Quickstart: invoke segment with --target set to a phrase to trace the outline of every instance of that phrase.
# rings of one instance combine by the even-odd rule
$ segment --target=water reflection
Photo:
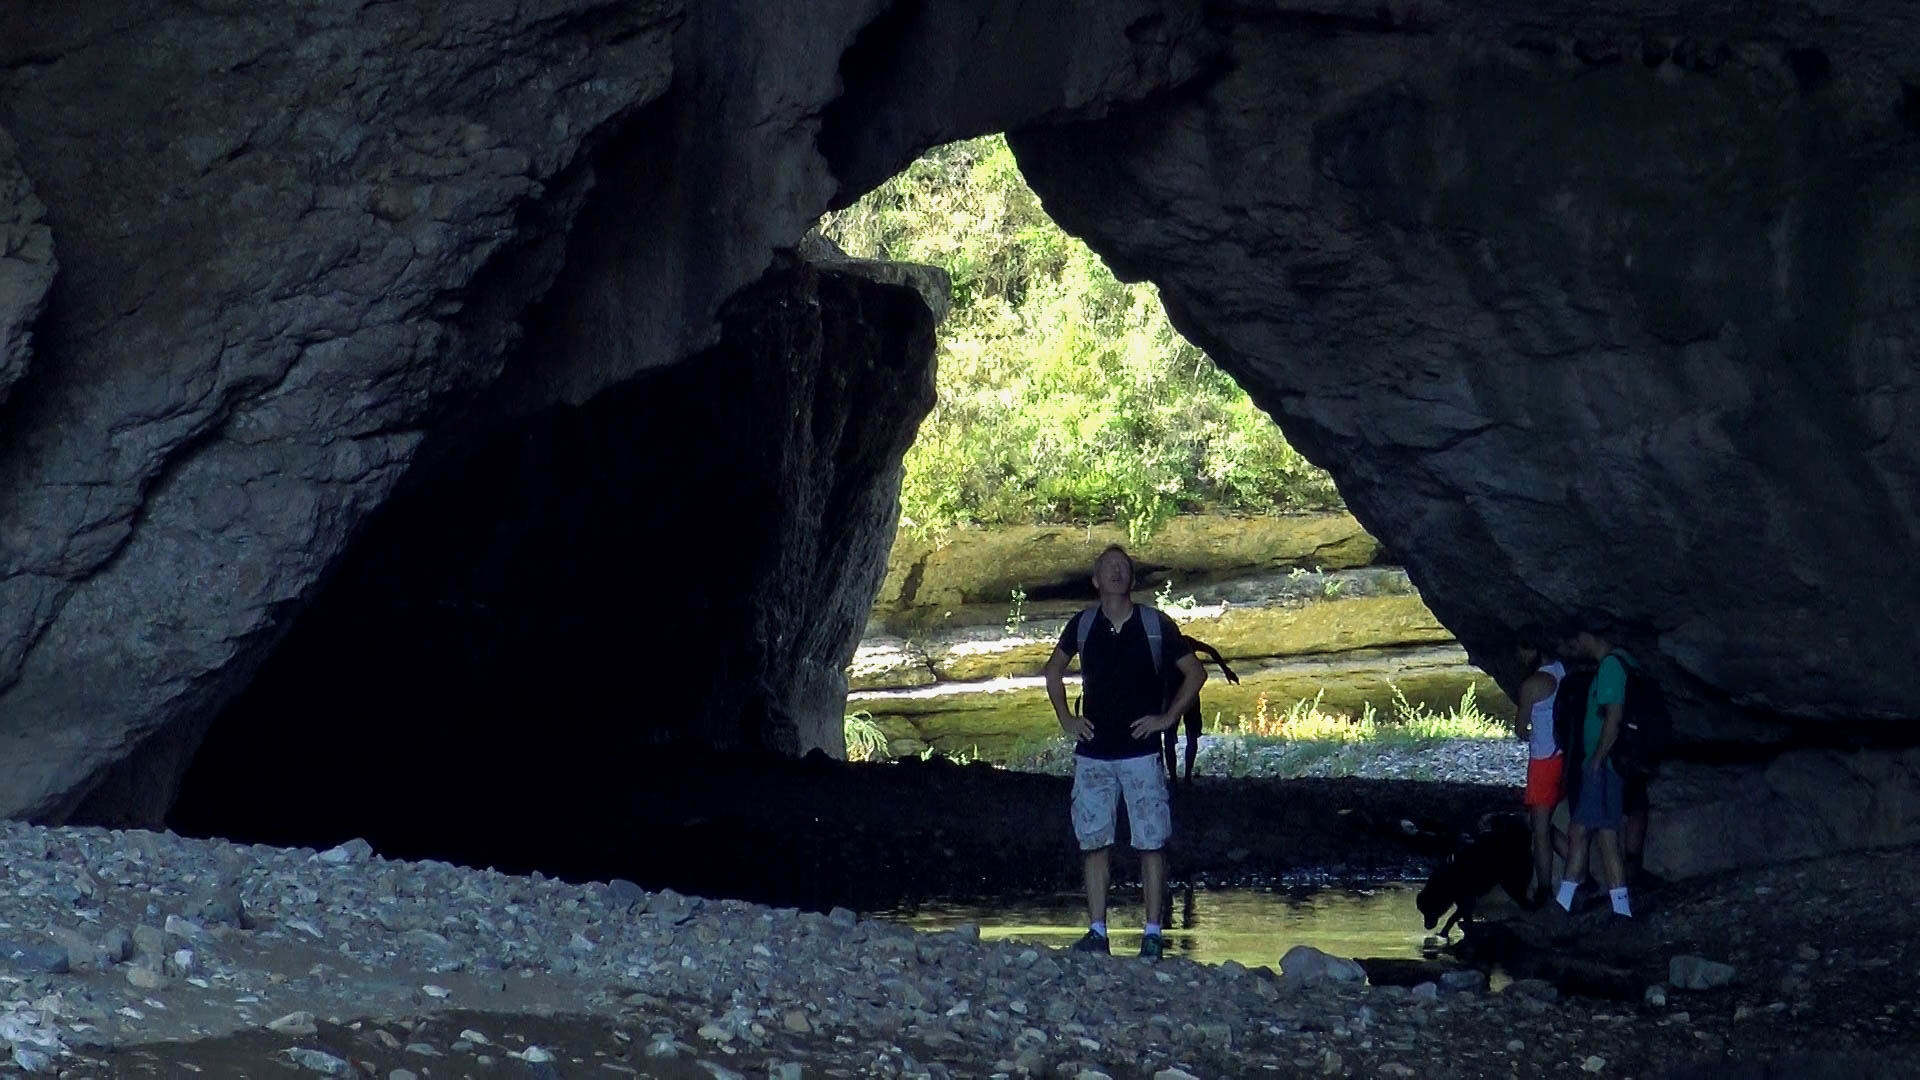
[[[1338,956],[1420,958],[1427,935],[1413,900],[1417,884],[1390,884],[1363,888],[1265,889],[1210,889],[1184,886],[1174,889],[1165,934],[1166,952],[1213,964],[1232,959],[1250,967],[1262,965],[1277,968],[1280,955],[1296,944],[1307,944]],[[875,914],[879,917],[927,930],[948,929],[968,922],[979,926],[982,938],[1012,940],[1056,947],[1066,946],[1085,931],[1084,900],[1078,892],[982,902],[929,902]],[[1142,916],[1139,894],[1116,891],[1110,912],[1112,950],[1117,954],[1131,954],[1138,949]]]

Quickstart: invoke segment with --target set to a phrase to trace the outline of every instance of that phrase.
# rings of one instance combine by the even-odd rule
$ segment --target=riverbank
[[[74,1076],[319,1074],[729,1077],[833,1074],[950,1077],[994,1075],[1507,1077],[1512,1076],[1914,1076],[1920,1001],[1915,985],[1920,850],[1855,854],[1723,877],[1654,895],[1628,936],[1601,911],[1567,921],[1561,932],[1633,942],[1629,967],[1659,998],[1600,1003],[1524,982],[1490,994],[1469,980],[1448,991],[1302,981],[1257,968],[1088,956],[980,941],[966,930],[921,935],[839,909],[828,916],[637,889],[384,860],[356,844],[320,853],[86,829],[43,829],[11,824],[0,828],[0,851],[13,873],[0,912],[16,951],[0,997],[0,1029],[22,1062]],[[1670,959],[1685,954],[1729,963],[1725,985],[1695,992],[1665,985]]]
[[[1188,516],[1175,519],[1133,548],[1138,568],[1136,600],[1167,610],[1186,634],[1217,649],[1239,675],[1238,684],[1216,677],[1201,698],[1209,732],[1223,732],[1304,706],[1356,719],[1408,709],[1443,711],[1456,708],[1469,692],[1488,703],[1501,695],[1496,683],[1476,667],[1424,603],[1403,568],[1378,564],[1380,547],[1349,514],[1330,513],[1256,517]],[[1106,544],[1126,538],[1112,527],[1010,526],[956,531],[937,546],[899,536],[865,634],[847,670],[849,715],[870,726],[877,754],[903,759],[933,749],[951,756],[1006,762],[1058,732],[1041,675],[1064,624],[1094,599],[1086,576],[1093,556]],[[1069,694],[1078,694],[1078,676],[1068,675]]]
[[[1275,780],[1341,778],[1429,782],[1515,788],[1524,787],[1526,766],[1525,751],[1512,737],[1418,739],[1389,735],[1368,740],[1270,739],[1233,735],[1201,735],[1193,765],[1197,777],[1269,779]],[[1064,740],[1054,740],[1009,764],[1011,768],[1064,776],[1072,774],[1072,749]]]

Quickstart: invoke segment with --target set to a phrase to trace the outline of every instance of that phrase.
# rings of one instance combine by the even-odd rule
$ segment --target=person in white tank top
[[[1524,798],[1532,834],[1535,880],[1528,901],[1539,903],[1554,890],[1552,814],[1563,797],[1564,756],[1554,736],[1553,705],[1566,670],[1561,662],[1549,655],[1539,643],[1525,640],[1518,648],[1517,656],[1529,672],[1517,690],[1516,734],[1528,745],[1529,757]]]

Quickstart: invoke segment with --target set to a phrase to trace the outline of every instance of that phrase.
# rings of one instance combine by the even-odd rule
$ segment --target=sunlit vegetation
[[[1509,726],[1480,710],[1474,688],[1469,684],[1457,705],[1445,711],[1410,702],[1397,687],[1393,688],[1394,701],[1385,717],[1369,702],[1358,716],[1322,708],[1322,697],[1298,700],[1283,709],[1270,708],[1265,693],[1257,696],[1253,715],[1240,714],[1227,725],[1228,732],[1257,740],[1284,742],[1366,743],[1380,741],[1400,744],[1421,743],[1460,738],[1503,738],[1510,734]]]
[[[1153,285],[1121,283],[1090,249],[1055,226],[1023,179],[1003,138],[995,136],[938,147],[854,206],[823,219],[822,230],[851,255],[937,265],[952,277],[952,310],[941,329],[937,403],[907,457],[902,523],[923,535],[972,524],[1117,521],[1139,534],[1179,512],[1267,513],[1338,506],[1340,499],[1329,478],[1289,446],[1278,428],[1227,375],[1173,329]]]
[[[1324,708],[1320,697],[1298,700],[1284,707],[1270,707],[1264,694],[1256,699],[1255,713],[1216,718],[1205,728],[1209,734],[1224,735],[1202,752],[1196,771],[1210,775],[1290,774],[1336,752],[1415,748],[1455,739],[1510,739],[1511,725],[1482,711],[1470,685],[1455,706],[1441,711],[1409,700],[1395,687],[1392,706],[1384,713],[1368,704],[1359,716]],[[1065,775],[1072,772],[1073,746],[1064,736],[1024,738],[997,766],[1017,770]],[[848,759],[856,761],[888,761],[887,741],[869,714],[859,711],[846,716]],[[984,760],[975,751],[949,755],[962,762]]]
[[[862,762],[884,759],[887,755],[887,739],[869,713],[862,711],[846,714],[843,725],[847,759],[851,761]]]

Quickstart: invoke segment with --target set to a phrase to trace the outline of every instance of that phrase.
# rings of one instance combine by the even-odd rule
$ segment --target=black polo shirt
[[[1157,732],[1144,739],[1133,739],[1129,728],[1141,716],[1162,713],[1173,688],[1180,684],[1172,675],[1178,660],[1192,652],[1174,621],[1155,609],[1151,614],[1162,621],[1162,672],[1155,672],[1142,619],[1150,610],[1137,604],[1118,631],[1098,608],[1075,615],[1065,626],[1057,647],[1070,658],[1079,650],[1079,620],[1092,616],[1095,621],[1087,639],[1086,654],[1080,658],[1084,714],[1093,724],[1094,738],[1076,742],[1075,753],[1097,759],[1114,760],[1160,753],[1160,737]]]

